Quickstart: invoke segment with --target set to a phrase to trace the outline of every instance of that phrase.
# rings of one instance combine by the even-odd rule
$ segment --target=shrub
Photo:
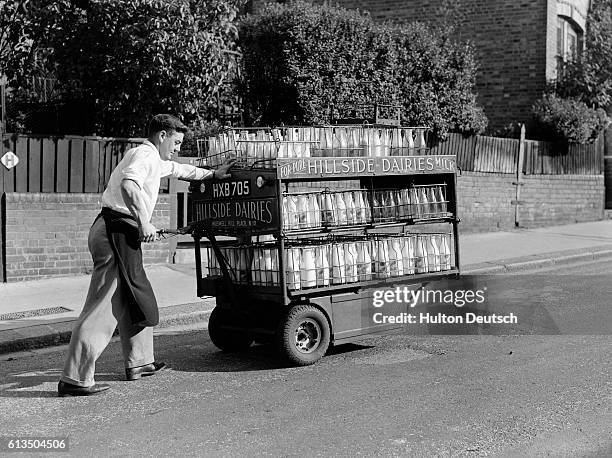
[[[584,103],[575,99],[565,99],[553,94],[547,94],[533,105],[534,118],[546,139],[584,144],[594,141],[606,127],[609,122],[604,109],[591,109]]]
[[[327,5],[313,5],[301,0],[285,4],[269,4],[259,14],[246,17],[239,25],[239,42],[244,54],[244,99],[247,120],[255,124],[305,124],[330,122],[333,114],[330,108],[341,109],[351,105],[372,103],[378,100],[389,100],[401,105],[402,122],[406,124],[431,126],[440,138],[450,130],[479,134],[486,126],[486,117],[476,103],[473,91],[476,65],[471,45],[451,41],[448,37],[421,24],[404,25],[376,24],[369,15],[353,10],[348,10]]]

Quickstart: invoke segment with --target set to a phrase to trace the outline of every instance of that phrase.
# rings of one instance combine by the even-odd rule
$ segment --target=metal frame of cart
[[[292,363],[302,365],[314,363],[325,353],[330,345],[348,342],[373,334],[387,331],[398,326],[375,325],[371,322],[373,290],[404,285],[420,286],[425,282],[459,275],[459,248],[456,199],[456,158],[452,156],[414,156],[277,158],[274,166],[257,164],[233,169],[230,187],[236,188],[235,183],[244,183],[251,191],[247,197],[231,194],[227,185],[219,183],[214,197],[210,188],[216,185],[200,183],[192,188],[192,207],[200,219],[191,227],[195,245],[198,296],[216,295],[217,303],[209,322],[209,332],[214,345],[225,351],[245,350],[254,341],[275,341],[284,356]],[[380,230],[393,234],[413,228],[425,228],[433,224],[452,225],[453,263],[449,270],[406,275],[292,290],[287,287],[286,248],[313,234],[333,241],[334,237],[380,235]],[[404,186],[420,186],[441,182],[446,186],[448,213],[440,216],[421,219],[411,216],[394,220],[339,227],[325,227],[283,230],[284,215],[282,196],[289,191],[291,184],[347,181],[359,181],[359,188],[372,193],[381,188],[395,189]],[[278,251],[278,277],[274,286],[253,285],[249,279],[241,279],[224,254],[225,245],[237,243],[217,241],[217,235],[227,235],[242,238],[245,246],[260,246],[251,242],[251,237],[265,234],[274,236],[274,241],[264,242]],[[202,276],[201,238],[208,238],[218,263],[220,276]],[[267,205],[271,223],[241,217],[239,209],[232,213],[231,207],[246,208],[247,204],[254,209]],[[405,311],[405,304],[397,304],[389,313]]]

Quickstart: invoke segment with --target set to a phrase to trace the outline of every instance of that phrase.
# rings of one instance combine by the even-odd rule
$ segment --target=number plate
[[[215,182],[211,184],[212,190],[212,197],[215,198],[238,197],[243,197],[250,196],[251,192],[251,188],[249,180],[240,180],[238,181],[225,181]]]

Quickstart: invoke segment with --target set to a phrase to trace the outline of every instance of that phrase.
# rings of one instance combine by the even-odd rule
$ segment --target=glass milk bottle
[[[253,253],[253,258],[251,264],[251,280],[254,285],[262,285],[262,270],[264,266],[262,251],[260,248],[254,248]]]
[[[382,157],[384,152],[383,140],[381,139],[380,134],[380,130],[378,129],[373,129],[372,148],[374,157]]]
[[[374,222],[380,222],[382,219],[382,202],[380,201],[381,193],[382,192],[377,191],[373,191],[373,199],[372,203],[373,207],[372,211],[373,215]]]
[[[318,287],[327,286],[330,284],[330,273],[328,256],[327,252],[329,248],[325,245],[316,247],[315,251],[316,273],[316,284]]]
[[[404,129],[403,136],[403,141],[402,146],[404,149],[404,155],[413,155],[414,153],[414,146],[413,134],[412,129]]]
[[[440,216],[440,205],[437,200],[437,195],[435,192],[435,186],[430,186],[426,188],[426,193],[428,198],[430,210],[430,215],[432,218],[436,218]]]
[[[308,198],[309,202],[310,216],[311,227],[321,227],[321,213],[318,201],[318,194],[310,194]]]
[[[348,150],[349,140],[347,134],[346,128],[340,127],[336,128],[337,136],[338,140],[339,150],[335,155],[344,157],[348,156]]]
[[[310,217],[309,208],[308,196],[304,194],[300,194],[297,198],[298,204],[297,202],[298,225],[299,228],[302,229],[310,227],[310,222],[309,215]]]
[[[286,268],[285,272],[286,276],[287,287],[291,290],[295,290],[300,289],[300,285],[299,270],[295,271],[293,268],[294,264],[294,252],[300,249],[292,248],[288,248],[285,253],[286,253],[286,259],[285,264]]]
[[[364,146],[363,133],[361,128],[353,127],[351,130],[351,142],[352,152],[351,150],[353,156],[364,156],[365,154]]]
[[[435,235],[429,235],[427,238],[428,262],[428,267],[430,272],[440,271],[440,253],[439,246],[436,239]]]
[[[332,144],[331,142],[332,148],[331,155],[334,156],[341,156],[342,154],[341,143],[340,144],[339,134],[342,129],[340,128],[336,128],[333,130],[332,139]],[[332,128],[330,128],[331,132]]]
[[[368,193],[374,191],[370,191],[363,190],[361,193],[362,199],[364,203],[365,213],[366,219],[365,223],[370,223],[372,219],[372,214],[369,197],[368,198]]]
[[[448,211],[447,203],[445,195],[443,190],[444,186],[440,185],[441,186],[437,186],[435,192],[436,192],[438,203],[439,201],[440,211],[445,215]]]
[[[399,128],[397,129],[392,129],[391,132],[392,136],[391,145],[391,155],[399,156],[403,155],[401,153],[402,142],[400,129]]]
[[[357,254],[357,272],[359,281],[367,281],[372,279],[372,260],[370,254],[369,242],[360,242],[356,244]]]
[[[441,244],[443,245],[444,254],[444,258],[443,263],[445,270],[449,270],[452,268],[451,259],[452,252],[451,250],[450,239],[450,235],[448,234],[442,234],[442,240]]]
[[[397,273],[399,276],[406,275],[405,270],[401,245],[401,240],[399,237],[395,237],[391,239],[390,238],[392,247],[395,252],[395,257],[397,265]]]
[[[428,254],[424,242],[424,237],[419,235],[416,239],[415,250],[415,271],[417,274],[424,273],[428,273]]]
[[[353,274],[353,268],[356,267],[356,259],[354,259],[352,254],[349,249],[351,243],[344,243],[341,245],[344,252],[344,259],[345,275],[345,279],[346,283],[350,283],[355,281]]]
[[[288,212],[289,228],[293,230],[299,228],[299,223],[297,203],[297,197],[290,195],[288,198]]]
[[[301,277],[302,275],[300,267],[301,265],[301,259],[302,251],[299,247],[291,248],[293,255],[293,263],[289,266],[292,271],[293,276],[292,277],[293,283],[296,287],[296,289],[301,289]]]
[[[422,218],[422,208],[420,200],[420,194],[418,188],[410,188],[411,203],[411,207],[413,211],[413,218],[417,219]]]
[[[301,288],[308,288],[317,286],[317,274],[316,276],[317,268],[315,258],[315,247],[302,247],[302,253],[300,266],[301,276]]]
[[[355,224],[363,224],[367,223],[365,203],[363,197],[362,191],[353,191],[353,199],[355,206]]]
[[[382,241],[386,246],[388,254],[389,260],[389,276],[394,277],[399,276],[398,269],[398,259],[400,259],[397,254],[393,246],[391,238]]]
[[[335,209],[335,200],[330,192],[323,192],[322,209],[322,219],[324,224],[333,226],[337,225],[337,221]]]
[[[377,254],[376,259],[378,278],[387,278],[390,276],[389,263],[389,258],[388,245],[384,239],[379,239],[377,245]]]
[[[311,129],[309,128],[304,128],[303,133],[303,139],[305,143],[304,142],[303,149],[303,157],[310,157],[311,155],[311,140],[312,142],[311,133]]]
[[[374,147],[374,128],[364,128],[363,133],[361,139],[361,146],[364,156],[369,157],[373,157],[374,155],[373,147]]]
[[[332,284],[342,284],[346,282],[345,268],[344,251],[342,244],[335,243],[331,245],[332,255],[332,261],[331,265],[332,277]]]
[[[238,266],[239,278],[241,283],[248,283],[249,277],[249,273],[247,257],[247,249],[245,248],[240,249]]]
[[[356,212],[355,203],[353,199],[353,193],[349,191],[343,193],[344,196],[344,200],[346,208],[346,214],[347,224],[356,224]]]
[[[330,138],[330,143],[328,145],[327,139],[326,128],[322,127],[319,130],[319,147],[320,151],[315,155],[320,156],[326,156],[326,151],[330,146],[331,148],[331,140]]]
[[[335,192],[335,208],[336,220],[338,225],[347,225],[347,211],[342,192]]]
[[[426,148],[425,129],[419,129],[416,132],[415,148],[423,149]],[[421,151],[421,154],[423,154],[423,151]]]
[[[417,238],[411,235],[411,236],[403,238],[401,247],[402,251],[402,256],[404,272],[405,275],[411,275],[415,273],[415,239]]]
[[[288,196],[284,195],[282,201],[282,209],[284,217],[284,219],[282,223],[284,228],[282,229],[287,230],[291,229],[289,223],[289,215]]]
[[[427,219],[431,217],[431,210],[429,201],[424,187],[420,187],[418,191],[420,204],[421,206],[421,213],[422,217]]]

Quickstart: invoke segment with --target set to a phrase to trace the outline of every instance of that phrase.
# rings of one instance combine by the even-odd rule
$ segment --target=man
[[[161,178],[168,176],[186,180],[199,180],[211,178],[223,179],[229,177],[228,171],[235,161],[230,160],[216,170],[212,171],[171,161],[174,154],[178,153],[187,128],[175,117],[163,113],[153,117],[149,124],[148,139],[141,145],[128,151],[112,173],[102,197],[102,211],[90,229],[88,244],[94,265],[87,297],[81,314],[73,331],[63,372],[58,385],[58,396],[84,396],[97,394],[107,390],[109,385],[94,383],[95,362],[108,344],[117,326],[119,327],[127,380],[136,380],[143,376],[153,375],[165,367],[164,363],[155,362],[153,348],[153,327],[159,320],[156,300],[143,268],[140,242],[154,242],[158,231],[150,221],[157,200]]]

